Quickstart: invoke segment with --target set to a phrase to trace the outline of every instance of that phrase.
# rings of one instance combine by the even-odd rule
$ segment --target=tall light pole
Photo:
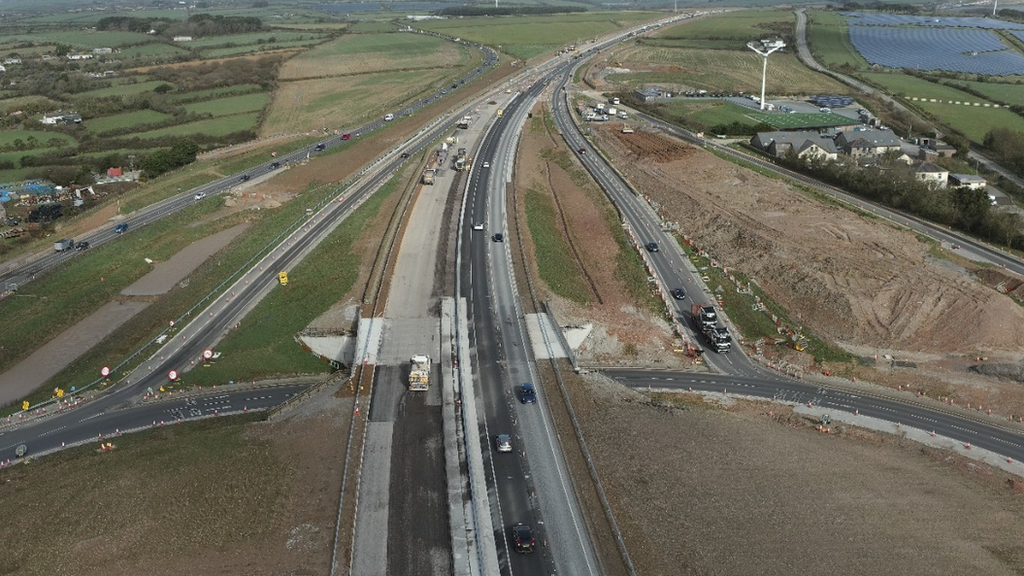
[[[763,60],[762,81],[760,104],[760,109],[763,111],[765,107],[766,70],[767,66],[768,55],[784,47],[785,43],[781,40],[762,40],[760,41],[752,41],[747,43],[747,47],[762,56]]]

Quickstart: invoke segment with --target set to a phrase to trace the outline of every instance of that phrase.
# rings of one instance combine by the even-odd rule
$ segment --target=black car
[[[78,251],[82,251],[87,249],[90,247],[90,243],[87,241],[81,241],[76,244],[75,245],[74,249]]]
[[[492,236],[492,240],[495,242],[503,242],[504,238],[502,233],[497,233]]]
[[[409,158],[410,154],[407,152],[402,152],[400,156],[403,159]]]
[[[325,144],[323,143],[319,143],[315,146],[314,150],[317,151],[323,151],[325,148]]]
[[[648,242],[645,247],[648,251],[654,253],[652,252],[657,252],[659,251],[659,247],[657,243],[655,242]]]
[[[249,180],[250,179],[250,175],[246,174],[244,174],[239,177],[239,181],[240,181],[244,182]]]
[[[683,300],[687,296],[683,288],[674,288],[671,293],[674,298],[678,300]]]
[[[585,155],[586,153],[586,149],[582,147],[578,149],[579,154],[581,155]]]
[[[517,524],[512,527],[512,536],[514,547],[516,552],[525,554],[534,552],[535,547],[535,540],[531,526],[523,524]]]
[[[527,382],[522,384],[520,392],[520,399],[523,404],[529,404],[536,403],[537,399],[536,391],[532,383]]]
[[[279,161],[275,161],[270,164],[270,169],[272,170],[277,169],[281,167],[281,163]]]

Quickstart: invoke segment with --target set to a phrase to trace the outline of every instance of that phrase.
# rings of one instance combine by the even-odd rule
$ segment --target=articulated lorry
[[[411,368],[408,383],[408,390],[413,391],[424,391],[428,389],[429,385],[429,377],[431,365],[431,360],[429,356],[423,355],[416,355],[411,358]]]
[[[716,309],[711,305],[703,305],[695,303],[691,305],[691,315],[695,327],[706,339],[711,349],[718,353],[725,353],[731,351],[731,335],[727,327],[718,325],[718,319]]]

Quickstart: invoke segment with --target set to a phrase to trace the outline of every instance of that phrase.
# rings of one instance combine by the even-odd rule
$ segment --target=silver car
[[[497,452],[502,453],[508,453],[513,451],[512,443],[512,439],[510,435],[506,434],[498,434],[495,440],[496,448]]]

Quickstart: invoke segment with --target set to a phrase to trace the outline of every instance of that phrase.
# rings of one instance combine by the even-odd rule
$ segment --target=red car
[[[341,140],[349,140],[351,139],[351,135],[350,133],[346,133],[342,135]]]

